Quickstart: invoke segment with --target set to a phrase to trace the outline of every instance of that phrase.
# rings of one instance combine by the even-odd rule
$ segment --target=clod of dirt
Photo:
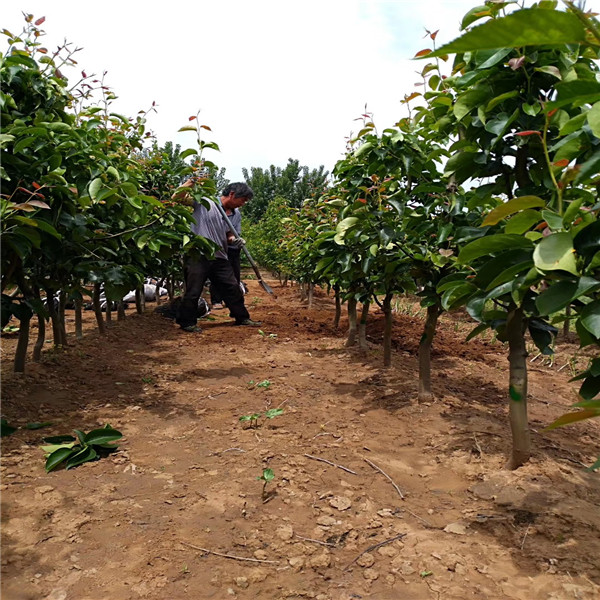
[[[458,522],[456,523],[451,523],[447,525],[444,529],[444,531],[449,533],[453,533],[457,535],[466,535],[467,531],[466,525]]]
[[[329,500],[329,505],[341,511],[349,509],[351,506],[351,501],[347,497],[343,496],[335,496]]]

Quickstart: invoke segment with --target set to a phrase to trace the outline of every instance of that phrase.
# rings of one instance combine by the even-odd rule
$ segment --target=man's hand
[[[241,249],[246,243],[246,242],[243,238],[239,237],[237,238],[232,238],[228,240],[228,243],[230,247],[237,249]]]

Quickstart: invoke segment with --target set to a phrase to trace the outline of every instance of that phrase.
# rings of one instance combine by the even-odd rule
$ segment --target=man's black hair
[[[224,196],[229,196],[233,192],[235,198],[246,197],[250,201],[253,197],[254,194],[252,188],[245,183],[241,182],[238,182],[229,184],[223,189],[222,194]]]

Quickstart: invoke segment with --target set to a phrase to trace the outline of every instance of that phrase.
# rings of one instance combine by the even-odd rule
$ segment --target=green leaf
[[[490,93],[490,87],[480,88],[473,90],[469,90],[459,95],[453,108],[454,115],[458,121],[460,121],[475,108],[479,106],[482,102],[486,100]]]
[[[42,438],[44,442],[51,444],[61,444],[67,442],[75,442],[76,438],[70,435],[59,435],[55,436],[50,436]]]
[[[48,457],[45,464],[45,469],[47,473],[54,469],[58,466],[69,457],[73,454],[76,453],[73,449],[64,447],[57,450],[51,453]]]
[[[530,248],[533,246],[532,242],[521,236],[509,234],[498,234],[487,236],[474,240],[463,247],[458,256],[458,262],[464,264],[469,264],[474,260],[483,256],[492,255],[507,249],[524,248]]]
[[[526,209],[542,207],[546,205],[546,202],[542,199],[536,196],[522,196],[520,197],[514,198],[498,206],[487,215],[482,223],[482,226],[494,225],[507,216],[522,211]]]
[[[584,420],[595,417],[599,417],[598,411],[590,409],[571,413],[567,413],[563,415],[557,419],[542,431],[545,431],[553,429]]]
[[[595,338],[600,339],[600,300],[596,300],[591,302],[584,307],[581,312],[579,321],[585,329],[595,337]]]
[[[530,210],[524,210],[511,217],[507,222],[504,228],[504,232],[508,234],[523,234],[542,220],[541,214],[539,211],[528,209]]]
[[[275,409],[270,409],[268,410],[264,413],[266,418],[271,419],[282,414],[283,414],[284,410],[280,408],[273,408]]]
[[[592,404],[591,400],[597,396],[600,392],[600,376],[596,376],[588,375],[585,379],[579,391],[579,395],[587,401],[586,403],[579,403],[582,404]],[[596,416],[600,416],[600,408],[596,407],[592,409],[596,411]]]
[[[573,245],[578,255],[591,259],[594,254],[600,250],[600,220],[596,220],[580,230],[575,236],[573,240]]]
[[[600,82],[593,80],[578,79],[555,84],[555,88],[557,93],[556,99],[545,104],[546,111],[550,111],[575,102],[579,104],[586,103],[595,103],[600,101]]]
[[[85,435],[85,443],[88,445],[99,445],[115,441],[122,438],[122,433],[114,429],[105,427],[106,428],[96,429],[91,431]]]
[[[557,333],[557,329],[540,319],[531,318],[528,323],[528,328],[532,339],[543,355],[552,355],[554,352],[551,346],[553,340]]]
[[[179,158],[183,160],[189,156],[196,155],[198,154],[198,151],[192,148],[189,148],[185,150],[179,155]]]
[[[574,14],[559,11],[535,9],[526,9],[517,11],[501,18],[491,20],[474,28],[448,44],[427,55],[427,58],[439,57],[448,54],[460,53],[485,49],[508,48],[516,48],[524,46],[554,46],[568,44],[586,43],[586,35],[584,26]]]
[[[489,101],[485,108],[486,113],[492,110],[496,106],[506,100],[519,95],[521,91],[517,90],[512,90],[502,94],[496,97]]]
[[[600,289],[600,282],[590,277],[583,277],[577,281],[562,281],[554,282],[536,298],[536,306],[541,315],[549,315],[558,312],[567,306],[574,300],[579,297],[595,290]]]
[[[96,459],[98,456],[97,452],[90,446],[83,449],[79,452],[68,458],[66,465],[66,470],[68,470],[79,465]]]
[[[594,135],[598,138],[600,138],[600,102],[596,102],[587,113],[587,120]]]
[[[89,194],[92,199],[92,200],[96,200],[97,195],[100,190],[103,186],[103,182],[100,178],[96,178],[90,183],[89,188]]]
[[[85,438],[85,433],[79,430],[75,429],[72,431],[74,431],[81,445],[84,446],[86,445]]]
[[[1,418],[0,423],[0,437],[4,437],[10,435],[15,432],[17,428],[10,425],[5,418]]]
[[[543,218],[546,222],[548,226],[552,231],[556,231],[564,228],[563,218],[558,214],[552,211],[548,210],[543,210],[541,213]]]
[[[486,322],[487,323],[482,323],[480,324],[471,331],[466,338],[466,342],[472,339],[484,331],[488,329],[489,329],[490,325]]]
[[[566,232],[555,233],[543,238],[534,249],[533,258],[536,268],[542,271],[550,271],[559,270],[566,271],[575,275],[579,274],[577,268],[575,256],[575,250],[573,246],[573,240],[570,234]]]
[[[562,124],[559,134],[562,137],[570,134],[577,131],[580,131],[586,119],[586,112],[569,119],[563,126]]]
[[[268,468],[269,469],[264,469],[263,472],[262,478],[266,481],[270,481],[274,479],[274,473],[272,469]]]
[[[52,422],[32,422],[27,424],[26,423],[25,428],[29,430],[35,430],[43,428],[49,426],[53,424]]]

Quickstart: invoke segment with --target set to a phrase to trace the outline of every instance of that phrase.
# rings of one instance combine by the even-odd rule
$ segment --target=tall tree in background
[[[309,170],[308,166],[300,166],[298,160],[288,159],[288,163],[285,168],[271,166],[267,169],[252,166],[249,173],[247,168],[242,169],[245,181],[251,186],[254,192],[253,201],[244,209],[244,213],[249,220],[256,222],[261,219],[270,203],[277,197],[286,198],[289,207],[296,208],[300,207],[305,199],[322,193],[327,188],[329,172],[324,170],[323,164],[317,169]]]

